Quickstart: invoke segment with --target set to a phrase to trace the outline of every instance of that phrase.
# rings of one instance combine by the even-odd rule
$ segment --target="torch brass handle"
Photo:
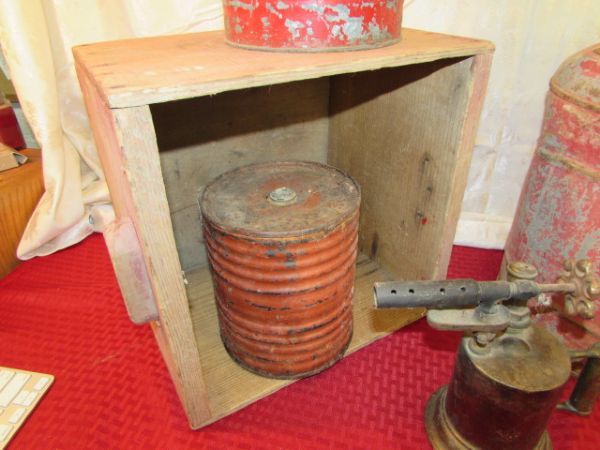
[[[580,260],[576,262],[567,259],[564,263],[564,270],[557,282],[571,284],[574,288],[572,292],[566,293],[562,307],[567,315],[573,316],[578,315],[585,319],[590,319],[594,317],[596,309],[595,301],[600,297],[600,284],[598,280],[594,275],[591,262],[588,260]]]

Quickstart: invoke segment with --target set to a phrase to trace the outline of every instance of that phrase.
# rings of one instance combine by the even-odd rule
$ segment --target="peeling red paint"
[[[508,262],[522,260],[534,264],[540,272],[539,282],[554,282],[561,273],[564,259],[589,259],[595,267],[596,274],[600,273],[600,44],[581,52],[568,59],[559,69],[552,79],[547,99],[544,121],[537,147],[521,195],[518,207],[505,249]],[[591,321],[581,322],[583,326],[600,334],[600,311],[596,311],[596,318]]]
[[[600,63],[597,61],[589,60],[585,60],[587,61],[584,61],[580,64],[582,71],[585,76],[591,77],[596,76],[600,76]]]
[[[403,0],[259,0],[223,0],[226,39],[231,45],[257,49],[307,51],[371,48],[396,43],[400,38],[403,4]]]

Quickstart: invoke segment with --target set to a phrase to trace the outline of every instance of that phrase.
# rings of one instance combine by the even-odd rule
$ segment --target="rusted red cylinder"
[[[355,182],[335,168],[311,162],[272,162],[247,166],[225,173],[208,184],[201,198],[204,237],[212,275],[222,340],[231,357],[244,367],[261,375],[279,378],[292,378],[310,375],[325,369],[342,357],[352,335],[352,302],[357,245],[360,192]]]
[[[428,403],[426,411],[426,429],[434,449],[466,450],[471,449],[500,450],[552,450],[552,445],[546,430],[547,423],[554,410],[569,376],[571,367],[569,355],[559,339],[543,328],[533,326],[515,335],[507,333],[499,337],[485,348],[478,347],[473,337],[465,336],[460,344],[452,377],[449,384],[433,394]]]
[[[229,44],[250,49],[281,51],[323,51],[368,49],[392,44],[400,40],[403,5],[403,0],[277,0],[269,1],[247,0],[223,0],[226,39]]]
[[[537,267],[540,272],[537,282],[554,282],[563,270],[563,262],[567,259],[573,260],[588,259],[599,269],[600,263],[600,45],[596,45],[578,53],[566,60],[551,79],[541,135],[521,195],[512,227],[505,248],[507,262],[526,261]],[[594,328],[600,333],[600,314],[596,314],[596,318],[583,326]]]
[[[25,147],[25,142],[14,111],[9,102],[3,103],[0,102],[0,142],[1,142],[15,149],[21,149]]]

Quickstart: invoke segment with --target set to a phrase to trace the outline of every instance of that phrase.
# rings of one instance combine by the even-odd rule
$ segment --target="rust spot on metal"
[[[352,301],[358,233],[358,213],[360,193],[356,183],[334,168],[315,163],[301,162],[276,162],[243,167],[223,175],[205,187],[201,203],[205,241],[212,274],[222,339],[231,357],[249,370],[267,376],[281,378],[299,377],[318,372],[331,365],[343,355],[352,334]],[[296,196],[294,202],[281,205],[277,201],[288,202],[290,190]],[[279,190],[269,201],[269,193],[284,186],[287,190]]]

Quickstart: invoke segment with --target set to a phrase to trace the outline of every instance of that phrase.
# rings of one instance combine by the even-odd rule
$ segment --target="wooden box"
[[[350,353],[424,315],[422,310],[377,313],[372,309],[372,282],[392,278],[444,278],[448,263],[494,48],[489,42],[406,29],[401,44],[375,50],[340,53],[290,54],[247,51],[226,46],[222,31],[101,43],[74,48],[77,70],[118,221],[104,234],[130,315],[137,322],[150,322],[192,427],[202,427],[290,383],[258,377],[238,367],[227,355],[221,343],[203,245],[197,198],[204,185],[220,173],[241,165],[264,160],[301,159],[326,162],[348,172],[362,187],[360,251],[355,289],[354,332]]]
[[[0,280],[9,274],[20,262],[16,255],[16,250],[31,216],[44,191],[41,151],[36,149],[26,149],[19,152],[29,159],[27,163],[12,169],[0,172]]]

